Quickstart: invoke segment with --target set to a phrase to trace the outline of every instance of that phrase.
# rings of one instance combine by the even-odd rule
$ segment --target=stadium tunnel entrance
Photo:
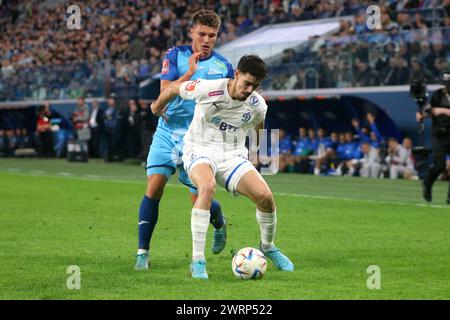
[[[317,129],[324,128],[327,132],[327,136],[331,132],[337,132],[354,131],[351,121],[354,118],[358,119],[361,126],[369,126],[366,117],[367,113],[372,113],[376,118],[376,123],[380,132],[385,138],[394,137],[400,141],[403,139],[403,135],[386,111],[372,102],[362,98],[354,96],[338,96],[326,97],[318,96],[307,98],[304,97],[267,99],[269,107],[267,112],[266,123],[266,127],[276,129],[283,128],[290,134],[294,136],[298,136],[298,129],[301,127]]]

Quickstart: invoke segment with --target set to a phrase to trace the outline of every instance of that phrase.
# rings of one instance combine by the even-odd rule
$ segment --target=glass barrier
[[[325,88],[341,88],[375,86],[405,85],[410,83],[413,78],[423,78],[430,84],[439,82],[439,78],[442,72],[449,71],[450,59],[450,27],[445,28],[421,29],[399,31],[395,28],[388,32],[378,32],[338,37],[323,37],[290,47],[286,45],[282,52],[269,60],[269,76],[263,83],[263,90],[283,90]],[[276,50],[274,47],[267,50]]]
[[[0,101],[38,100],[57,99],[75,99],[82,95],[89,97],[103,97],[105,84],[105,65],[102,61],[98,63],[82,63],[59,65],[42,66],[38,67],[19,66],[0,73]]]

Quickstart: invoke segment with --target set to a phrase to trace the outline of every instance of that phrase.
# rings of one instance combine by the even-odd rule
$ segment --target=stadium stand
[[[60,116],[52,118],[54,128],[56,156],[64,156],[64,144],[74,136],[73,124],[69,120],[76,99],[84,95],[90,105],[95,98],[105,111],[107,97],[113,97],[118,106],[118,120],[126,132],[123,143],[124,153],[133,157],[146,155],[143,141],[151,141],[151,134],[140,128],[132,128],[126,122],[147,126],[156,120],[148,112],[146,100],[137,101],[144,84],[158,82],[161,58],[167,48],[188,42],[190,15],[202,7],[219,12],[223,22],[217,44],[224,45],[262,28],[283,25],[317,25],[334,20],[337,26],[334,30],[287,47],[267,59],[271,70],[268,80],[263,83],[263,89],[281,94],[273,104],[278,108],[268,122],[279,128],[285,127],[288,136],[296,137],[301,126],[317,133],[321,127],[327,132],[329,141],[340,132],[349,131],[357,133],[352,126],[352,119],[356,118],[368,128],[371,124],[365,120],[367,114],[374,113],[382,124],[379,128],[384,140],[373,148],[387,152],[386,138],[395,137],[400,143],[405,135],[382,109],[350,98],[321,101],[303,100],[300,110],[294,110],[289,100],[281,101],[282,92],[322,89],[344,89],[408,85],[415,77],[423,77],[430,83],[437,83],[440,74],[450,68],[450,0],[404,1],[379,1],[381,16],[381,30],[368,30],[364,12],[373,1],[322,0],[293,1],[243,0],[197,1],[89,0],[80,5],[83,13],[81,30],[68,30],[65,26],[69,1],[39,1],[13,0],[0,3],[0,100],[5,108],[12,100],[23,109],[2,109],[0,123],[0,155],[12,156],[13,144],[8,142],[24,128],[39,152],[39,136],[35,133],[40,101],[52,100],[51,110]],[[331,174],[338,172],[339,163],[331,161],[335,155],[312,148],[307,166],[303,161],[300,171]],[[357,160],[343,166],[345,173],[357,174],[362,166],[360,162],[370,151],[362,150],[361,131],[357,136],[358,157],[345,160]],[[343,101],[347,111],[345,119],[333,111],[311,111],[310,105],[324,103],[337,108]],[[299,171],[299,161],[295,156],[297,140],[293,139],[292,157],[286,157],[282,167],[287,171]],[[286,127],[275,118],[281,115],[280,106],[300,116],[291,118]],[[380,157],[381,174],[387,172],[383,165],[385,161],[382,153]],[[106,141],[91,154],[99,155],[105,147]],[[132,100],[138,102],[136,122],[132,121],[135,111]],[[131,137],[139,137],[139,142],[130,145]]]

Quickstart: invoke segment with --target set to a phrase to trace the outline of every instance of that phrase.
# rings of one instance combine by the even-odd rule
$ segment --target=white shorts
[[[211,149],[207,149],[199,147],[191,148],[188,147],[184,149],[182,158],[186,172],[190,175],[193,168],[201,163],[205,163],[209,165],[213,171],[215,176],[216,182],[224,187],[227,191],[235,196],[240,195],[237,191],[237,187],[240,180],[246,173],[253,170],[257,172],[256,168],[253,165],[242,153],[235,153],[227,155]]]

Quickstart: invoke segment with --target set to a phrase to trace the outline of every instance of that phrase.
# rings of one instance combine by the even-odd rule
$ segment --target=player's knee
[[[148,177],[147,182],[146,196],[152,199],[161,199],[164,191],[165,183],[166,185],[166,180],[165,176],[161,176],[153,175]]]
[[[260,207],[265,212],[273,212],[275,209],[275,205],[273,195],[271,191],[270,190],[266,190],[259,195],[258,200],[258,207]]]
[[[203,182],[198,188],[199,197],[207,198],[212,200],[213,196],[214,197],[216,190],[216,185],[215,181],[206,181],[208,182]]]

